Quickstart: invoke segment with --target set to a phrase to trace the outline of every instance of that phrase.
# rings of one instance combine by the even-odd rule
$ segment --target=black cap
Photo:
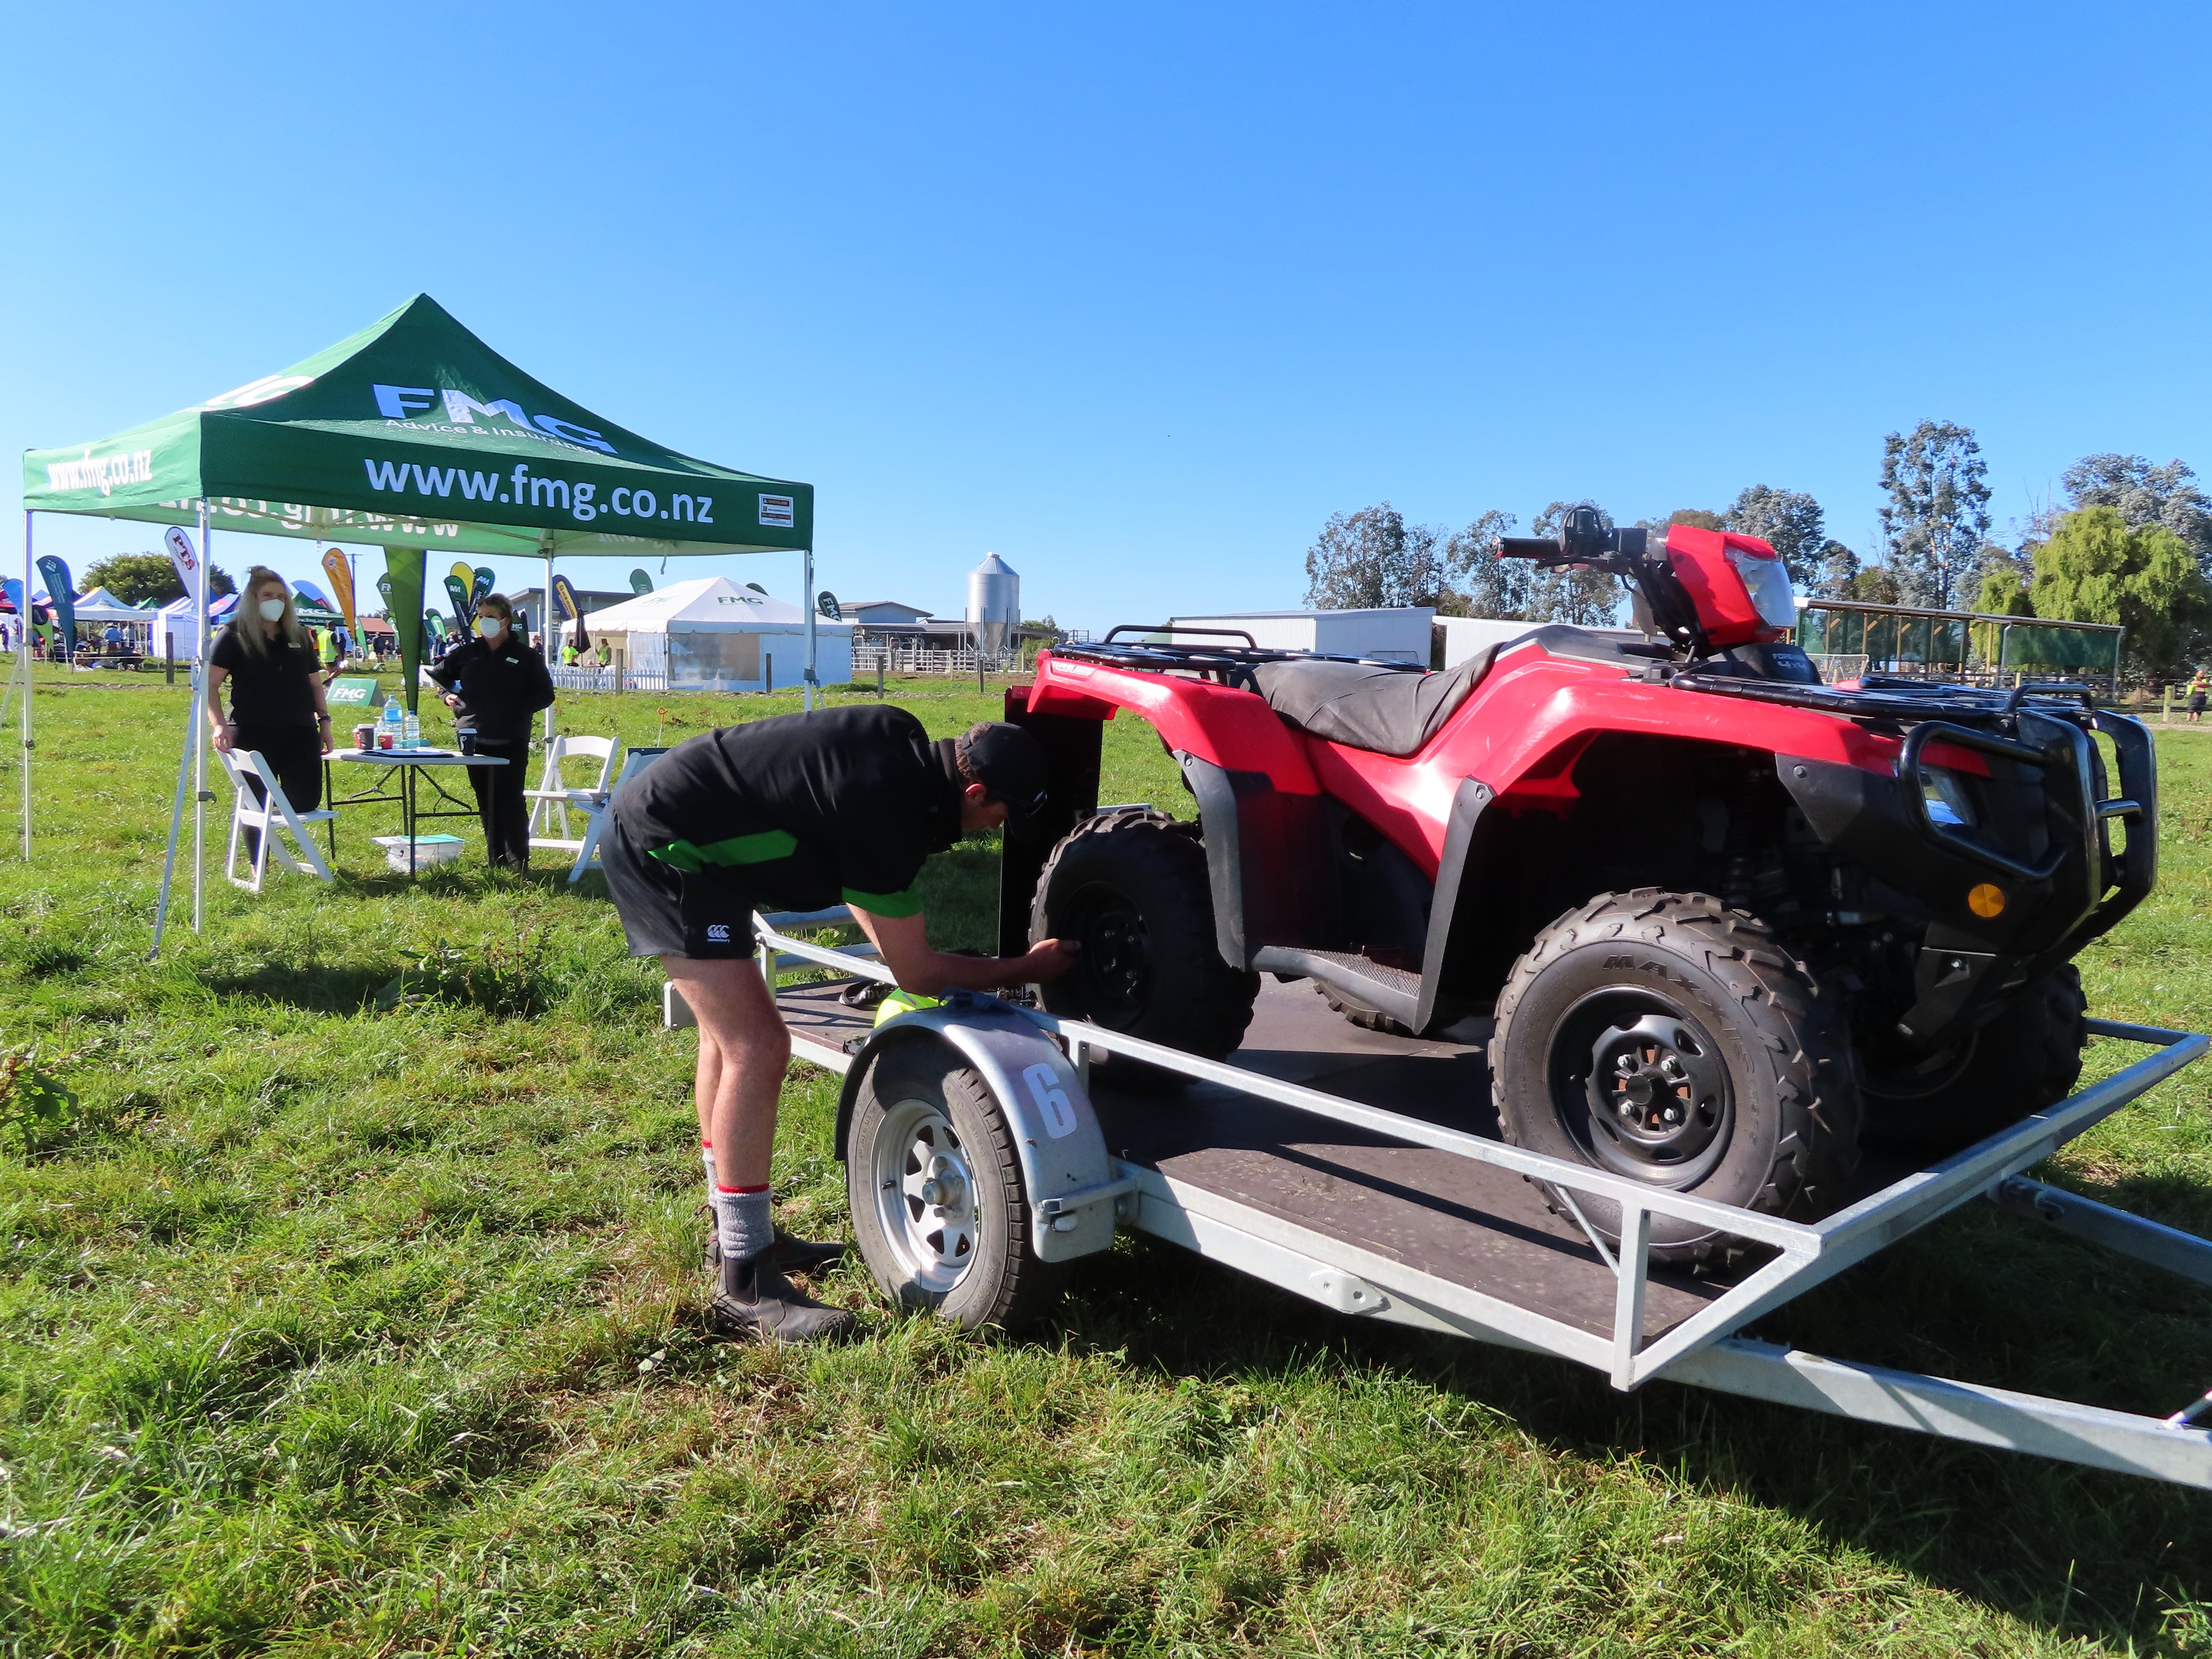
[[[1049,765],[1044,750],[1034,738],[1014,724],[1001,722],[979,722],[956,741],[956,752],[962,765],[993,797],[1006,804],[1010,818],[1027,821],[1045,805],[1049,784]]]

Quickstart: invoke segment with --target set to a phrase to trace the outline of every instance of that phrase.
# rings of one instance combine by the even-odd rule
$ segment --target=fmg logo
[[[406,421],[442,402],[446,419],[457,425],[475,426],[479,417],[501,420],[534,436],[544,434],[613,455],[618,452],[598,432],[549,415],[531,416],[512,398],[480,402],[465,392],[450,389],[398,386],[379,384],[372,386],[380,413],[390,420]]]

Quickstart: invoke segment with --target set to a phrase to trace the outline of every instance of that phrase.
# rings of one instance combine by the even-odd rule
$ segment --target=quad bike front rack
[[[955,995],[922,1021],[941,1036],[963,1020],[1025,1029],[1035,1054],[1076,1081],[1064,1103],[1108,1153],[1100,1179],[1048,1206],[1032,1203],[1036,1229],[1067,1228],[1071,1204],[1110,1204],[1116,1224],[1161,1237],[1338,1311],[1550,1354],[1602,1371],[1622,1391],[1657,1379],[2212,1490],[2212,1393],[2161,1419],[1823,1356],[1741,1334],[1754,1320],[1977,1198],[2065,1233],[2212,1285],[2212,1243],[2028,1179],[2024,1172],[2204,1054],[2206,1036],[2093,1018],[2090,1033],[2150,1050],[2118,1072],[1942,1163],[1903,1173],[1824,1220],[1804,1223],[1753,1213],[1527,1152],[1445,1123],[1481,1065],[1474,1048],[1360,1031],[1330,1013],[1305,986],[1268,985],[1252,1030],[1232,1062],[1212,1061],[988,996]],[[840,994],[854,979],[889,980],[870,946],[829,946],[793,934],[848,921],[848,911],[756,918],[759,957],[803,1058],[842,1075],[866,1066],[883,1042],[921,1017],[905,1014],[876,1027]],[[1654,1265],[1647,1249],[1654,1214],[1714,1227],[1771,1254],[1728,1284]],[[1170,1099],[1112,1086],[1114,1069],[1135,1061],[1191,1080]],[[1580,1199],[1620,1205],[1617,1251],[1584,1218]],[[780,975],[826,968],[844,978],[782,988]],[[1559,1194],[1569,1220],[1552,1215],[1532,1182]],[[1112,1229],[1085,1227],[1085,1249],[1103,1249]],[[1011,1059],[990,1070],[1001,1079],[1024,1074]],[[947,1068],[968,1063],[948,1042]],[[670,1020],[683,1018],[671,987]]]

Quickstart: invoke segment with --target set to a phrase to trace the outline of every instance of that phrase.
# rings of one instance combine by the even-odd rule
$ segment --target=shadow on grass
[[[1186,1377],[1286,1380],[1319,1364],[1399,1373],[1498,1411],[1547,1450],[1603,1465],[1638,1458],[1699,1492],[1777,1507],[1827,1537],[2051,1632],[2179,1651],[2170,1619],[2177,1605],[2212,1601],[2212,1509],[2203,1494],[2159,1482],[1956,1443],[1662,1382],[1626,1395],[1574,1363],[1348,1319],[1160,1242],[1140,1238],[1084,1264],[1060,1322],[1042,1334]],[[2033,1240],[2024,1278],[2042,1279],[2043,1296],[1938,1334],[1953,1375],[2108,1404],[2142,1366],[2142,1349],[2119,1342],[2046,1365],[2049,1340],[2094,1342],[2136,1302],[2171,1303],[2170,1284],[2136,1284],[2137,1271],[2057,1240]],[[1842,1358],[1942,1370],[1907,1327],[1988,1260],[1985,1237],[1962,1262],[1956,1239],[1922,1236],[1792,1304],[1801,1346]],[[2186,1353],[2160,1356],[2162,1369],[2212,1370],[2203,1297],[2186,1288],[2196,1317]]]

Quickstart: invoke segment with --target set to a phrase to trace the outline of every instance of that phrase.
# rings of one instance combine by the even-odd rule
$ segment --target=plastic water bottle
[[[399,745],[402,728],[400,706],[395,702],[386,702],[380,714],[380,749],[397,749]]]
[[[401,747],[408,750],[417,750],[421,745],[421,726],[419,716],[410,710],[405,714]]]

